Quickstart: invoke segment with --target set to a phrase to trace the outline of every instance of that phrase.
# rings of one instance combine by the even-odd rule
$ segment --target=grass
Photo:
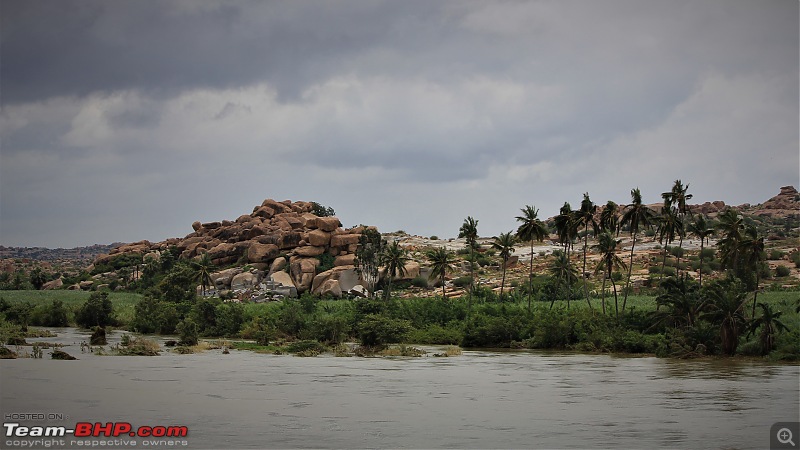
[[[87,301],[92,292],[78,291],[56,290],[48,291],[26,290],[11,290],[7,291],[0,291],[0,297],[11,303],[30,302],[34,307],[41,304],[49,304],[54,300],[61,300],[68,309],[74,311]],[[134,306],[143,298],[142,294],[125,292],[111,292],[108,297],[112,302],[116,316],[123,323],[129,323],[133,320],[134,314]]]

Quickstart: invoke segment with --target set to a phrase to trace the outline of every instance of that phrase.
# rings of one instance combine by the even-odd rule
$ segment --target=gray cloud
[[[4,245],[71,245],[185,235],[192,220],[236,218],[266,197],[315,200],[335,207],[346,224],[366,223],[425,234],[453,235],[466,214],[480,218],[482,235],[508,231],[520,206],[535,203],[547,217],[567,199],[576,205],[586,190],[596,202],[626,201],[631,187],[639,186],[651,202],[678,177],[691,184],[698,201],[758,202],[774,195],[779,185],[798,183],[798,5],[791,2],[676,1],[441,2],[153,1],[112,2],[83,0],[52,2],[3,0],[2,19],[0,198],[0,237]]]

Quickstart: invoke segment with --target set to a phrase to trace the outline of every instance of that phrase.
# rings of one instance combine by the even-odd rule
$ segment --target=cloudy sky
[[[60,247],[185,236],[193,221],[235,219],[266,198],[316,201],[334,208],[344,225],[373,224],[384,230],[453,238],[466,215],[478,218],[480,235],[489,236],[516,228],[514,218],[526,203],[538,207],[542,218],[554,215],[565,200],[578,207],[584,191],[597,203],[628,201],[631,188],[640,187],[646,202],[656,202],[677,178],[688,184],[696,202],[758,203],[778,193],[780,185],[798,185],[798,2],[793,0],[567,1],[358,1],[0,0],[2,38],[0,74],[2,152],[0,158],[0,245]]]

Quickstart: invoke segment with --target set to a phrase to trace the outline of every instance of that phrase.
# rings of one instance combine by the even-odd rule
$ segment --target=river
[[[218,350],[186,356],[166,352],[156,358],[84,355],[75,343],[87,338],[75,330],[63,330],[58,340],[72,344],[64,349],[80,359],[76,362],[39,359],[0,360],[3,414],[35,413],[64,415],[61,420],[19,422],[30,425],[73,425],[77,421],[99,422],[124,421],[137,425],[186,425],[189,429],[188,443],[193,448],[769,448],[770,425],[780,421],[797,421],[800,414],[800,367],[740,359],[676,360],[640,357],[523,351],[465,351],[459,357],[373,358],[322,356],[310,358],[268,355],[236,350],[225,356]]]

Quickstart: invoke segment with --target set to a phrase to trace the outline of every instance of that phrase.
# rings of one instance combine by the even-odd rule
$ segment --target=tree
[[[334,216],[335,212],[333,208],[324,206],[316,202],[312,202],[312,213],[319,217],[325,217]]]
[[[661,275],[659,279],[663,278],[664,269],[668,251],[669,244],[673,242],[677,234],[682,234],[683,226],[677,214],[677,210],[665,205],[662,209],[661,215],[658,218],[657,232],[659,241],[663,246],[663,254]]]
[[[492,244],[492,248],[497,249],[503,262],[502,269],[502,276],[500,296],[501,302],[503,299],[504,287],[507,264],[510,258],[511,254],[515,251],[514,246],[516,242],[516,237],[511,230],[506,233],[502,233],[497,237],[495,239]]]
[[[575,216],[570,204],[565,202],[560,209],[559,215],[557,215],[554,219],[559,241],[564,247],[565,252],[569,257],[569,251],[572,246],[572,242],[576,233],[572,232],[577,229],[574,222]]]
[[[760,267],[764,254],[765,246],[763,236],[759,236],[755,226],[747,226],[744,233],[744,237],[740,243],[741,253],[743,259],[748,269],[752,270],[755,274],[755,283],[753,287],[753,300],[752,317],[755,317],[757,297],[760,277]]]
[[[773,311],[770,305],[759,301],[758,305],[761,309],[762,313],[760,317],[752,319],[750,323],[750,330],[748,334],[754,333],[760,328],[759,340],[761,348],[762,355],[766,355],[771,352],[775,345],[775,336],[782,331],[789,331],[789,327],[780,320],[783,311]]]
[[[209,252],[203,252],[199,259],[192,261],[192,267],[195,271],[195,275],[194,280],[199,281],[201,285],[202,295],[206,296],[206,287],[213,285],[210,275],[213,270],[214,265],[208,253]]]
[[[386,289],[384,293],[386,301],[390,298],[391,287],[392,281],[395,276],[406,276],[406,271],[405,266],[410,259],[407,250],[399,246],[398,242],[395,241],[384,247],[384,251],[382,255],[382,264],[386,267],[388,280]]]
[[[606,314],[605,295],[606,279],[611,279],[614,294],[616,315],[619,315],[617,290],[613,277],[613,269],[625,270],[626,267],[624,261],[615,253],[622,240],[616,240],[610,231],[604,231],[598,235],[598,243],[593,248],[597,249],[601,256],[601,260],[595,270],[595,273],[602,271],[604,272],[602,291],[602,306],[603,314]]]
[[[552,276],[556,278],[557,282],[556,293],[560,292],[562,282],[566,281],[568,290],[567,301],[568,310],[570,305],[570,298],[572,294],[571,287],[578,279],[577,270],[572,264],[566,253],[559,251],[554,253],[555,258],[548,269]],[[555,295],[551,300],[550,309],[552,309],[555,299]]]
[[[446,298],[445,291],[445,278],[446,274],[451,268],[455,261],[454,255],[443,247],[439,247],[437,248],[433,248],[426,251],[426,256],[429,260],[431,264],[431,272],[429,276],[430,279],[440,279],[442,287],[442,296],[444,300]]]
[[[728,355],[733,355],[738,347],[740,335],[747,323],[744,314],[744,306],[747,301],[747,297],[739,281],[729,277],[727,280],[722,280],[711,284],[706,290],[707,307],[703,318],[720,327],[720,336],[723,352]]]
[[[662,193],[662,197],[665,203],[665,206],[674,207],[677,209],[677,214],[680,220],[680,223],[684,223],[687,215],[692,215],[688,208],[687,201],[691,199],[693,195],[688,193],[689,183],[685,187],[682,183],[680,179],[674,181],[674,183],[670,192]],[[682,248],[682,243],[684,234],[679,234],[679,248]]]
[[[630,288],[631,275],[633,264],[633,258],[637,234],[641,228],[650,228],[655,218],[655,213],[642,203],[642,197],[639,189],[635,188],[631,192],[632,203],[626,206],[620,224],[623,226],[628,225],[632,238],[630,257],[622,310],[624,313]]]
[[[458,238],[465,238],[467,246],[470,250],[470,285],[468,309],[471,310],[472,301],[474,286],[474,267],[475,259],[474,252],[477,247],[478,230],[477,229],[478,221],[469,215],[462,224],[459,230]]]
[[[534,240],[542,242],[548,234],[545,224],[538,218],[538,211],[534,206],[526,205],[526,207],[521,209],[522,215],[516,217],[516,220],[521,223],[517,230],[517,236],[521,241],[530,241],[530,256],[529,277],[528,300],[528,312],[531,308],[533,272],[533,256]]]
[[[721,237],[717,244],[720,251],[720,258],[722,265],[732,273],[736,273],[739,258],[740,244],[743,238],[744,226],[743,216],[732,208],[726,208],[718,217],[717,229]]]
[[[657,305],[666,307],[664,311],[656,312],[656,324],[666,321],[671,322],[673,326],[680,326],[686,328],[694,326],[703,309],[705,303],[700,294],[699,284],[684,276],[682,277],[669,277],[660,283],[662,291],[656,298]]]
[[[33,286],[35,290],[41,290],[42,286],[47,282],[47,276],[41,268],[37,266],[31,271],[30,276],[30,281]]]
[[[374,228],[367,228],[360,234],[359,243],[356,252],[355,265],[358,272],[367,285],[366,287],[371,298],[379,277],[380,254],[382,254],[384,242],[381,237],[380,233]]]
[[[78,325],[84,328],[99,327],[103,328],[108,325],[113,325],[115,322],[113,315],[113,306],[106,292],[93,292],[85,303],[76,311],[75,318]]]
[[[700,214],[695,216],[692,221],[688,223],[687,228],[688,232],[700,239],[700,268],[698,269],[699,277],[699,284],[702,288],[702,281],[703,255],[704,245],[714,233],[714,229],[707,220],[705,215]]]
[[[591,311],[592,307],[589,297],[586,276],[586,260],[588,245],[588,228],[591,225],[595,234],[597,234],[599,226],[594,217],[597,207],[590,199],[588,192],[583,194],[583,198],[580,209],[576,213],[576,217],[574,223],[576,228],[580,228],[581,224],[584,228],[583,265],[581,277],[583,281],[584,295]]]
[[[619,229],[619,210],[618,205],[614,202],[609,200],[603,209],[600,216],[600,230],[612,232],[618,235]]]

